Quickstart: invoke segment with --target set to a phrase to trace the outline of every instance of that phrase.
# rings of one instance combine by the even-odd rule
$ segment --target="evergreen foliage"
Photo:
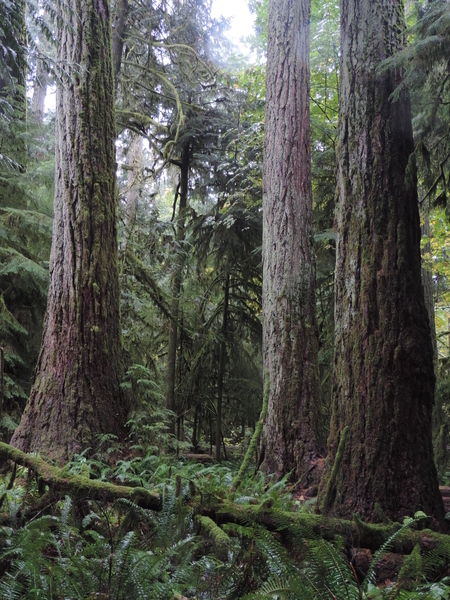
[[[11,171],[3,174],[20,194],[11,194],[0,208],[0,293],[1,297],[0,336],[1,342],[5,349],[5,374],[4,405],[5,411],[18,420],[31,386],[31,379],[40,346],[43,318],[46,304],[48,283],[48,263],[52,226],[52,197],[53,182],[47,174],[53,167],[53,159],[48,157],[48,149],[44,148],[42,158],[30,158],[27,173],[21,174]],[[45,136],[51,135],[53,128],[49,123]],[[34,185],[34,193],[29,193]]]

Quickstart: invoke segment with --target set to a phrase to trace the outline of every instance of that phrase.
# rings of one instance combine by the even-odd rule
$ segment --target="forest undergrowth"
[[[315,498],[299,498],[286,478],[277,482],[249,470],[237,491],[233,492],[233,480],[239,467],[238,463],[207,464],[144,451],[139,447],[120,447],[113,438],[106,436],[100,440],[99,450],[90,458],[84,453],[74,457],[62,472],[133,487],[141,486],[161,497],[161,511],[147,510],[126,499],[109,502],[86,495],[62,496],[43,485],[37,474],[21,466],[3,474],[0,485],[1,518],[0,539],[0,597],[7,599],[53,600],[66,599],[129,600],[135,598],[162,600],[203,599],[297,599],[326,600],[450,598],[450,537],[425,531],[426,515],[418,513],[402,525],[366,526],[390,533],[377,551],[359,548],[349,523],[343,521],[331,542],[329,534],[321,535],[317,525],[322,517],[315,515]],[[413,549],[400,551],[405,548],[405,540],[415,539]]]

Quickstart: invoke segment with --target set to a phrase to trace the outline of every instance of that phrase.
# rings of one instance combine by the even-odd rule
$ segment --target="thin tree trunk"
[[[383,60],[397,52],[403,45],[404,17],[402,0],[341,0],[341,77],[338,158],[337,254],[335,296],[335,356],[331,427],[327,464],[319,493],[319,504],[323,512],[350,517],[357,511],[364,520],[377,520],[382,512],[391,519],[399,520],[420,510],[441,520],[444,513],[432,451],[431,419],[434,396],[433,354],[421,280],[420,229],[410,105],[405,92],[396,102],[390,97],[400,82],[399,70],[379,72],[378,68]]]
[[[169,322],[169,336],[167,362],[166,385],[166,408],[176,413],[177,409],[175,399],[176,365],[178,337],[179,302],[182,283],[182,274],[184,263],[184,252],[182,246],[185,239],[185,227],[189,177],[190,157],[190,144],[188,143],[183,147],[181,157],[180,168],[179,208],[176,229],[176,258],[175,271],[173,277],[171,311],[172,318]],[[175,420],[173,420],[171,426],[171,432],[175,433]]]
[[[4,390],[4,348],[0,346],[0,422],[4,414],[3,413]]]
[[[112,37],[113,74],[114,72],[115,89],[117,90],[119,75],[121,68],[124,42],[126,31],[127,20],[129,11],[129,5],[128,0],[117,0],[114,10]]]
[[[298,479],[317,459],[323,450],[320,441],[321,413],[321,401],[318,359],[318,335],[315,311],[315,262],[313,246],[309,99],[310,79],[309,46],[310,0],[270,0],[266,92],[263,208],[264,212],[263,257],[263,370],[269,373],[270,385],[267,420],[264,429],[265,456],[264,469],[280,477],[292,470],[292,477]]]
[[[209,420],[209,434],[210,444],[209,455],[212,456],[213,438],[213,437],[212,417],[210,413]]]
[[[126,262],[126,255],[129,242],[133,235],[136,223],[139,197],[140,179],[143,161],[142,142],[142,137],[136,134],[131,134],[131,142],[128,151],[127,160],[127,164],[129,168],[127,180],[127,190],[125,200],[124,216],[125,226],[124,240],[122,247],[122,261]]]
[[[199,404],[197,403],[196,402],[194,410],[194,415],[193,430],[192,445],[195,453],[198,449],[198,444],[200,428],[199,425]]]
[[[437,363],[438,359],[437,340],[435,318],[434,295],[434,285],[431,267],[422,263],[422,282],[424,293],[425,304],[430,324],[430,329],[433,352],[433,357],[435,368],[435,372],[437,372]],[[422,215],[423,220],[422,235],[429,238],[431,234],[429,215],[425,210]],[[431,244],[427,242],[422,251],[429,254],[431,251]]]
[[[124,373],[120,331],[116,211],[114,90],[111,57],[109,3],[105,0],[76,0],[65,13],[58,31],[58,59],[60,64],[74,63],[79,67],[59,85],[56,114],[56,165],[53,237],[50,264],[50,283],[42,346],[37,366],[36,378],[24,413],[11,443],[26,452],[39,450],[40,454],[65,462],[73,453],[97,445],[97,434],[106,433],[124,437],[127,408],[120,385]]]
[[[222,412],[223,386],[225,370],[226,356],[226,348],[227,326],[229,302],[230,277],[227,272],[225,279],[224,290],[224,299],[222,319],[221,336],[218,376],[217,393],[217,409],[216,432],[216,459],[219,463],[221,459],[221,451],[220,451],[222,436],[221,430],[222,422]]]
[[[36,72],[33,89],[32,106],[32,112],[34,120],[38,123],[42,123],[45,109],[45,102],[48,80],[48,73],[47,68],[42,60],[37,60]]]

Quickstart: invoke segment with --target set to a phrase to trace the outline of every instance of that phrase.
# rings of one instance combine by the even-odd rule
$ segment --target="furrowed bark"
[[[111,38],[109,4],[106,0],[76,0],[64,16],[67,21],[59,27],[58,61],[61,65],[74,65],[59,84],[56,117],[56,164],[53,238],[50,263],[50,282],[43,340],[32,391],[20,424],[11,440],[13,445],[27,452],[40,450],[41,454],[64,463],[73,453],[96,445],[98,434],[113,434],[124,439],[127,407],[120,385],[124,372],[120,332],[116,207],[114,90],[111,57]]]
[[[319,505],[332,515],[350,517],[357,511],[364,520],[376,520],[379,506],[390,519],[399,520],[420,510],[442,522],[444,514],[432,452],[431,419],[434,396],[433,354],[421,280],[420,228],[410,104],[406,93],[393,101],[392,94],[401,81],[399,70],[380,71],[380,63],[402,48],[404,25],[403,2],[399,0],[341,0],[341,78],[338,159],[337,251],[335,297],[335,356],[331,427],[327,463],[319,494]],[[334,479],[329,486],[327,479],[334,470]],[[344,444],[340,443],[345,430]]]
[[[184,264],[184,259],[183,250],[181,247],[185,239],[185,225],[188,194],[190,159],[190,142],[188,142],[182,147],[181,158],[179,165],[180,170],[179,205],[177,222],[176,227],[176,261],[175,270],[172,283],[172,300],[170,309],[171,317],[169,321],[169,334],[167,360],[166,387],[166,405],[167,409],[175,413],[177,412],[175,388],[176,374],[176,363],[178,343],[179,315],[179,307],[182,282],[182,271]],[[170,423],[170,429],[171,433],[175,433],[175,419]]]
[[[264,214],[263,255],[263,370],[269,373],[270,387],[267,418],[264,429],[265,459],[263,469],[280,477],[292,470],[292,479],[298,479],[320,456],[322,449],[320,441],[321,401],[318,362],[318,335],[315,312],[315,262],[313,246],[310,137],[309,89],[310,85],[309,44],[310,1],[272,0],[269,4],[269,29],[266,86],[266,100],[263,207]]]

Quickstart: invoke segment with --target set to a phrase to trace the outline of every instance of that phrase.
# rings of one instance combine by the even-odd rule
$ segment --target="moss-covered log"
[[[66,470],[55,467],[38,457],[29,455],[7,444],[0,442],[0,458],[13,461],[36,472],[42,483],[49,486],[53,493],[68,494],[75,498],[81,497],[105,501],[113,501],[121,498],[125,498],[146,509],[161,510],[161,499],[157,494],[140,487],[129,487],[96,480],[92,480],[87,477],[67,472]]]
[[[410,554],[417,544],[426,551],[431,550],[439,545],[448,547],[450,553],[450,536],[427,529],[419,530],[415,528],[408,528],[399,523],[379,524],[369,524],[364,522],[356,515],[350,520],[331,518],[322,515],[283,511],[272,511],[269,505],[251,506],[243,506],[225,502],[213,507],[204,507],[202,511],[204,515],[209,516],[219,525],[229,522],[243,524],[256,523],[265,527],[270,531],[285,532],[291,537],[298,537],[302,539],[323,539],[327,541],[334,541],[338,536],[344,539],[349,547],[366,548],[374,552],[380,549],[383,544],[392,537],[388,550],[393,553]],[[425,518],[419,523],[428,523]]]

